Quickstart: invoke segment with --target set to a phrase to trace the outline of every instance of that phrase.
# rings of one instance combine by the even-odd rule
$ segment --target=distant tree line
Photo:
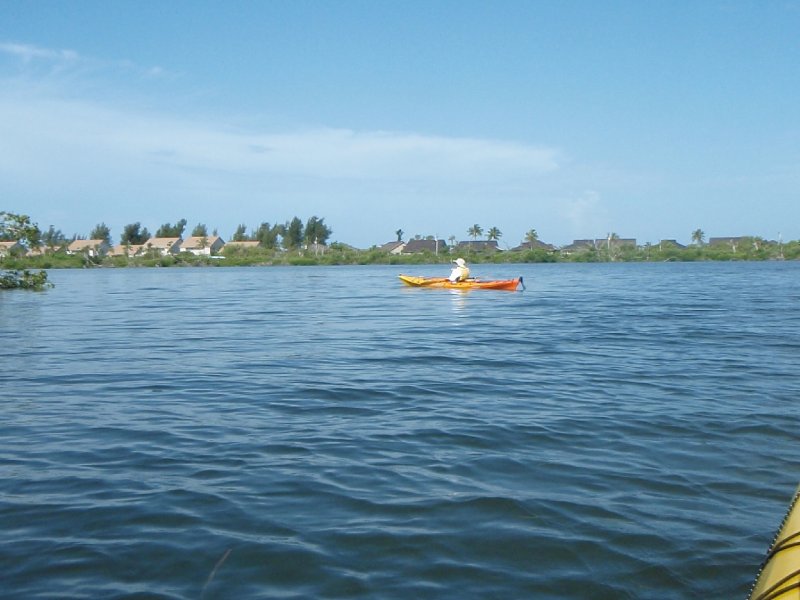
[[[306,221],[305,226],[300,218],[295,216],[292,220],[282,224],[272,224],[264,222],[248,235],[246,225],[240,223],[230,241],[258,241],[264,249],[274,249],[282,246],[287,249],[297,248],[306,245],[326,245],[333,231],[324,223],[324,219],[313,216]]]
[[[244,224],[239,225],[228,241],[257,241],[258,248],[246,249],[232,247],[223,249],[224,261],[215,256],[196,256],[188,252],[167,256],[152,252],[142,255],[92,256],[87,253],[72,254],[63,251],[72,240],[85,239],[77,235],[68,238],[52,226],[42,233],[27,215],[0,212],[0,241],[18,241],[30,249],[40,248],[47,251],[28,256],[25,249],[16,249],[0,260],[0,266],[8,270],[0,275],[0,288],[14,287],[40,289],[48,286],[45,271],[31,272],[29,268],[64,268],[87,267],[102,264],[106,266],[254,265],[373,264],[424,264],[447,263],[452,257],[450,248],[435,252],[426,250],[413,254],[392,254],[378,246],[365,250],[358,250],[341,243],[327,244],[332,230],[316,215],[303,222],[298,216],[282,224],[263,223],[249,231]],[[757,237],[712,238],[708,243],[703,229],[691,231],[692,245],[683,246],[673,241],[638,245],[632,240],[623,240],[614,232],[604,238],[560,248],[541,243],[536,228],[526,232],[524,242],[512,251],[498,251],[479,244],[459,249],[470,262],[481,263],[703,261],[760,260],[800,260],[800,241],[772,241]],[[185,218],[173,223],[162,223],[154,236],[139,222],[126,225],[120,237],[122,245],[143,245],[152,237],[182,238],[188,225]],[[88,239],[101,239],[111,245],[111,229],[103,222],[93,228]],[[193,237],[209,237],[209,228],[199,222],[190,232]],[[474,240],[485,233],[482,227],[476,223],[465,231]],[[490,240],[498,240],[503,234],[497,227],[490,227],[485,235]],[[405,234],[401,228],[394,231],[400,243]],[[455,236],[450,236],[451,246],[455,246]]]
[[[297,216],[283,224],[262,223],[248,235],[246,225],[242,224],[238,226],[229,241],[258,241],[264,248],[271,249],[280,248],[291,249],[313,244],[326,245],[333,231],[325,223],[324,219],[313,215],[305,223]],[[154,235],[139,222],[125,225],[120,236],[120,245],[143,245],[152,237],[163,238],[182,238],[186,230],[187,220],[181,219],[175,223],[164,223],[156,231]],[[104,222],[96,225],[86,237],[78,234],[68,237],[51,225],[45,232],[39,232],[37,240],[33,245],[43,244],[50,251],[67,246],[71,241],[83,239],[102,240],[112,247],[113,243],[110,229]],[[216,228],[209,234],[208,226],[199,222],[190,233],[194,237],[218,236]],[[5,231],[5,237],[13,236],[13,232]]]

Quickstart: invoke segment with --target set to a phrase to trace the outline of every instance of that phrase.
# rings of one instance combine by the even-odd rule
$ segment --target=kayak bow
[[[471,278],[464,281],[456,282],[451,282],[449,279],[440,277],[421,277],[405,275],[400,274],[399,277],[402,282],[408,286],[417,287],[457,289],[467,290],[472,289],[490,289],[511,291],[515,291],[520,286],[525,289],[522,277],[505,280],[482,280],[475,278]]]
[[[800,536],[800,487],[792,499],[788,512],[762,565],[757,579],[749,596],[750,600],[764,600],[797,598],[800,593]]]

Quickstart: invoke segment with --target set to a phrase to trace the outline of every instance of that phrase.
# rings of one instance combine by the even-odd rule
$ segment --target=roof
[[[545,243],[537,239],[532,241],[526,241],[522,243],[518,246],[512,249],[512,251],[522,251],[536,249],[541,249],[551,251],[555,249],[552,244]]]
[[[69,244],[67,250],[71,252],[79,252],[84,250],[97,248],[101,246],[106,245],[107,247],[107,242],[102,239],[94,239],[92,240],[75,240]]]
[[[459,241],[456,247],[458,249],[466,249],[474,251],[495,251],[499,250],[498,242],[495,240],[473,240],[469,241]]]
[[[713,237],[709,239],[708,244],[711,245],[723,244],[738,243],[750,241],[753,238],[749,236],[733,236],[729,237]]]
[[[636,238],[614,238],[608,237],[606,238],[600,238],[594,241],[596,247],[603,248],[609,246],[619,246],[628,245],[637,246]]]
[[[248,241],[231,241],[226,243],[226,246],[234,247],[247,248],[255,248],[260,246],[260,241],[252,241],[246,240]]]
[[[425,251],[434,252],[447,252],[449,248],[444,240],[429,240],[411,240],[407,242],[402,252],[404,254],[416,253]]]
[[[160,248],[166,249],[171,248],[175,245],[181,243],[181,237],[173,238],[163,238],[153,237],[149,239],[142,246],[153,248]]]
[[[660,240],[659,244],[663,246],[668,246],[677,248],[682,249],[687,247],[673,239],[662,239],[664,240]]]
[[[224,240],[218,236],[191,236],[184,240],[181,245],[181,248],[185,250],[190,249],[199,249],[208,248],[216,244],[218,241],[224,244]]]
[[[128,244],[120,244],[115,246],[107,253],[111,256],[134,256],[141,251],[143,247],[142,245]]]
[[[405,247],[405,242],[401,241],[395,241],[389,242],[384,244],[379,247],[380,250],[387,252],[391,252],[399,248]]]
[[[582,249],[591,248],[595,248],[595,241],[590,239],[575,239],[572,243],[561,248],[562,251],[572,251]]]

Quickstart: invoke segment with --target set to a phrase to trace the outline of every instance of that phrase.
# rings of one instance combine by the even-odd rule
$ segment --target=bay
[[[524,275],[525,292],[424,290],[401,287],[396,274],[442,275],[442,266],[109,269],[50,271],[55,288],[42,293],[0,293],[0,335],[4,350],[0,375],[0,562],[4,598],[744,598],[800,477],[798,422],[800,327],[800,263],[773,263],[473,265],[473,274],[489,278]]]

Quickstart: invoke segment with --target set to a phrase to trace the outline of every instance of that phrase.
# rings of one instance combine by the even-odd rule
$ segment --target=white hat
[[[457,258],[454,262],[460,267],[465,267],[466,265],[465,260],[462,258]]]

